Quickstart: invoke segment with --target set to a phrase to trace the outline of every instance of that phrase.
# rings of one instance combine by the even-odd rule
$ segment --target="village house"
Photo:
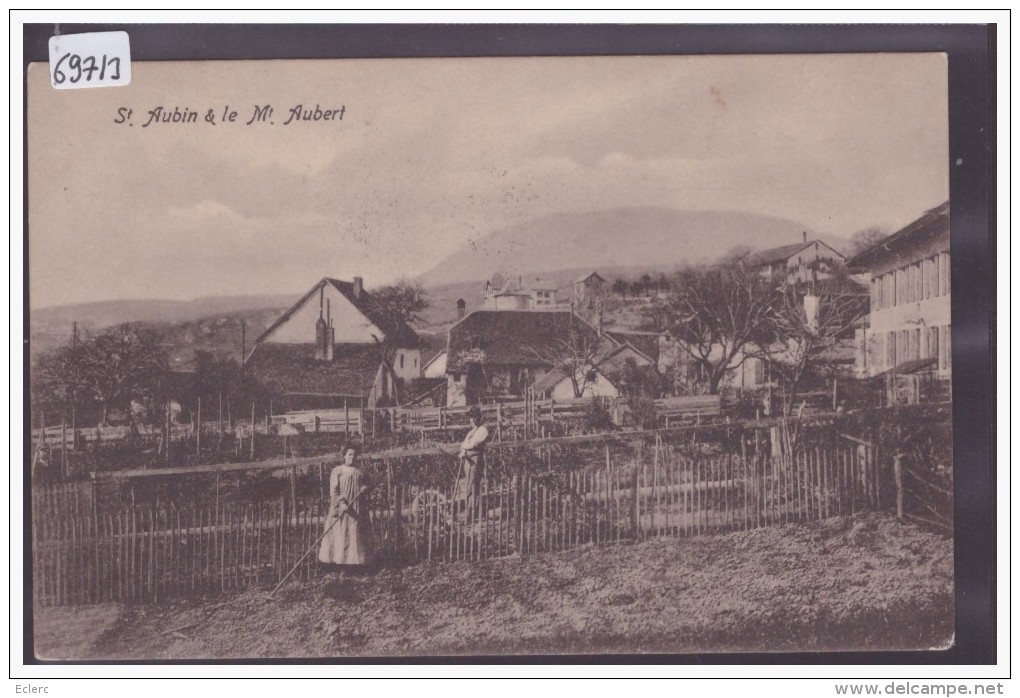
[[[789,283],[800,283],[819,280],[830,277],[828,271],[835,265],[846,264],[845,256],[820,240],[809,241],[805,231],[802,242],[755,252],[744,259],[744,264],[754,268],[758,268],[763,276],[779,281],[785,281]]]
[[[887,373],[904,375],[926,372],[945,382],[951,377],[950,209],[948,201],[924,213],[915,221],[852,258],[848,263],[852,270],[865,272],[870,279],[871,305],[867,321],[856,333],[856,372],[859,377],[872,377]]]
[[[451,327],[445,359],[447,378],[447,405],[456,406],[491,400],[520,398],[530,389],[554,397],[575,397],[574,384],[563,368],[570,365],[579,371],[575,378],[583,396],[617,397],[624,391],[626,381],[634,372],[626,366],[655,372],[655,360],[630,344],[607,334],[600,334],[597,328],[570,310],[526,310],[508,311],[479,310],[468,315]]]
[[[491,279],[487,280],[483,288],[483,308],[487,310],[513,310],[546,309],[554,308],[557,304],[558,287],[553,283],[539,279],[526,283],[521,276],[509,279],[505,279],[502,274],[496,273]]]
[[[244,370],[279,397],[285,410],[355,406],[372,407],[398,402],[403,384],[421,375],[421,343],[417,334],[405,324],[393,325],[373,302],[371,294],[365,290],[361,276],[349,282],[324,277],[255,340],[253,348],[244,361]]]
[[[614,398],[626,396],[635,392],[650,393],[656,398],[661,389],[661,380],[653,360],[629,344],[623,343],[605,334],[597,351],[588,363],[577,370],[572,381],[565,368],[553,368],[536,381],[533,387],[537,394],[556,400],[564,400],[579,397],[591,397]]]
[[[606,280],[595,270],[588,274],[575,280],[573,284],[573,293],[572,302],[575,309],[581,312],[595,311],[596,307],[601,305],[605,298],[608,287]]]

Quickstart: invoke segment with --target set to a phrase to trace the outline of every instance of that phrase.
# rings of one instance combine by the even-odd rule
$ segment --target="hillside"
[[[456,320],[456,303],[458,299],[464,299],[468,314],[482,306],[484,281],[471,280],[425,287],[431,304],[425,315],[425,328],[431,329],[446,328]],[[549,271],[539,274],[520,274],[521,280],[526,287],[538,281],[549,282],[559,288],[559,300],[568,301],[574,280],[591,272],[593,268],[575,268]],[[633,280],[646,273],[650,274],[667,273],[677,270],[678,264],[651,264],[638,266],[598,266],[597,271],[610,282],[618,278]]]
[[[267,328],[287,307],[272,308],[226,312],[199,318],[175,322],[145,322],[158,328],[164,336],[163,344],[167,350],[170,368],[174,370],[188,370],[193,368],[195,350],[209,351],[219,357],[241,360],[242,320],[245,324],[247,349],[251,348],[253,340]],[[71,328],[70,320],[64,325],[36,329],[34,316],[30,345],[33,358],[49,351],[70,340]],[[137,321],[138,317],[101,324],[78,322],[82,332],[126,321]]]
[[[520,275],[526,285],[540,279],[559,287],[561,300],[568,298],[573,280],[595,269],[609,281],[620,277],[634,279],[645,273],[669,272],[687,264],[712,261],[739,244],[758,250],[798,241],[806,227],[793,221],[748,213],[717,211],[684,211],[651,207],[630,207],[597,212],[552,215],[496,231],[456,253],[418,278],[427,291],[431,302],[422,329],[442,332],[457,319],[456,300],[464,298],[468,313],[481,306],[483,281],[499,270],[507,276]],[[31,310],[31,350],[34,357],[68,340],[73,322],[83,331],[135,320],[165,326],[173,367],[187,368],[196,348],[240,359],[240,320],[247,322],[248,344],[301,295],[297,292],[283,295],[219,296],[188,300],[126,300],[86,303]],[[819,236],[838,250],[846,246],[846,240]],[[634,325],[636,319],[612,318],[620,325]]]
[[[497,270],[510,275],[540,273],[564,269],[600,269],[611,267],[650,267],[675,266],[713,261],[734,246],[745,245],[754,249],[763,249],[798,242],[805,231],[839,249],[845,247],[847,240],[814,234],[804,225],[791,220],[734,211],[684,211],[654,207],[628,207],[595,212],[555,214],[498,230],[467,245],[418,278],[427,287],[457,282],[485,280]]]

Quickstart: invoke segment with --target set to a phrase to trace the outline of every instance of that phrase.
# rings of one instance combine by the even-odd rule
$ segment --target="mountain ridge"
[[[834,236],[818,235],[802,223],[777,217],[737,211],[683,210],[652,206],[633,206],[590,212],[552,214],[495,230],[478,240],[470,242],[438,264],[416,277],[426,287],[468,281],[482,281],[498,271],[508,276],[527,275],[558,270],[609,267],[674,266],[712,262],[733,247],[743,245],[759,250],[797,243],[805,232],[810,239],[820,239],[838,249],[844,248],[848,241]]]

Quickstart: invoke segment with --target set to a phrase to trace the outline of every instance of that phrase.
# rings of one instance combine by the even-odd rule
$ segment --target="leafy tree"
[[[628,292],[630,291],[630,283],[626,280],[622,278],[617,278],[613,283],[611,287],[612,292],[620,296],[626,302]]]
[[[422,286],[418,283],[402,279],[395,284],[381,287],[371,292],[372,307],[384,320],[387,327],[380,328],[389,335],[396,334],[395,329],[403,325],[412,326],[424,322],[424,313],[430,305],[428,297]]]
[[[740,366],[751,349],[771,342],[776,336],[775,311],[781,301],[779,290],[774,282],[738,264],[693,268],[679,272],[674,278],[669,291],[653,305],[650,313],[657,330],[667,332],[676,340],[678,348],[702,369],[710,394],[717,394],[728,371]]]
[[[729,249],[720,259],[720,263],[726,265],[734,264],[743,261],[754,252],[749,246],[743,245],[738,245]]]
[[[407,341],[406,334],[410,326],[424,322],[424,313],[431,304],[422,286],[418,283],[403,279],[394,284],[378,288],[371,293],[371,305],[374,312],[379,317],[382,324],[380,328],[386,336],[378,338],[381,361],[392,370],[397,348]],[[402,382],[397,382],[398,401],[403,390]]]
[[[51,391],[71,399],[87,396],[95,400],[102,407],[102,424],[106,425],[109,407],[124,405],[134,398],[151,398],[165,381],[167,370],[167,355],[161,344],[162,337],[154,328],[140,324],[128,323],[87,334],[80,342],[60,348],[40,358],[37,364],[38,377]]]
[[[854,256],[871,247],[889,235],[879,227],[871,227],[854,232],[850,238],[850,242],[848,250],[849,256]]]
[[[641,275],[637,283],[638,288],[638,292],[646,294],[654,288],[654,283],[650,274],[646,273]]]

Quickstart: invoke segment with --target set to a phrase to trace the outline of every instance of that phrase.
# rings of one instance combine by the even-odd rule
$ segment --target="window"
[[[872,278],[871,289],[871,304],[872,308],[878,310],[881,306],[881,281],[879,277]]]
[[[402,369],[404,368],[404,361],[405,357],[403,353],[400,353],[399,358],[399,362],[401,370]]]
[[[941,370],[949,370],[951,367],[951,335],[950,326],[944,326],[939,328],[940,342],[939,360],[938,365]]]
[[[921,354],[922,330],[918,327],[914,332],[912,352],[911,357],[916,360],[922,358]]]
[[[912,266],[914,278],[913,288],[914,298],[915,301],[919,301],[923,300],[923,275],[922,262],[919,261]]]
[[[754,385],[764,385],[764,366],[762,360],[754,360]]]
[[[888,332],[886,339],[886,350],[887,368],[891,368],[895,366],[897,357],[896,348],[896,332]]]
[[[927,328],[927,344],[924,358],[938,358],[938,329],[935,327]]]
[[[939,254],[939,262],[940,272],[939,287],[941,291],[940,295],[949,295],[951,291],[951,277],[950,260],[948,252]]]

